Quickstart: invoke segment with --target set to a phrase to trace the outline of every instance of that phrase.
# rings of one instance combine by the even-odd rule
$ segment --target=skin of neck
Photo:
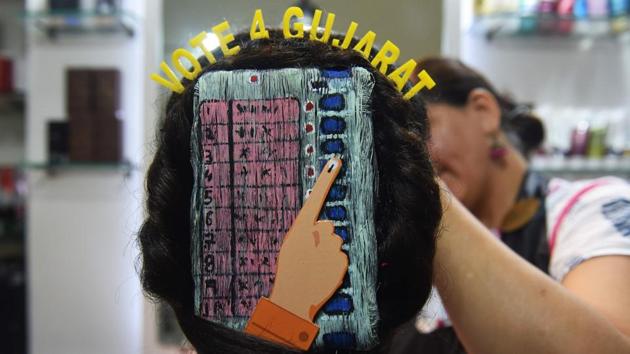
[[[499,140],[505,145],[507,152],[505,156],[499,161],[493,161],[484,184],[481,187],[480,199],[470,209],[473,214],[489,229],[497,229],[501,226],[506,215],[515,204],[527,167],[527,162],[523,156],[509,143],[502,133]]]

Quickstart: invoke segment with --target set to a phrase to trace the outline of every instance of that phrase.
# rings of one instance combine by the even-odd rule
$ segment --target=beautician
[[[468,352],[495,353],[539,353],[543,352],[592,353],[616,352],[602,338],[630,338],[630,186],[623,180],[611,177],[571,182],[555,178],[550,180],[529,169],[526,156],[541,143],[544,135],[542,124],[525,108],[500,95],[484,77],[457,60],[431,58],[420,62],[418,67],[427,70],[439,85],[421,93],[427,104],[431,127],[430,150],[436,169],[448,192],[443,193],[444,222],[435,262],[435,285],[439,293],[425,307],[417,322],[418,330],[432,334],[407,336],[403,341],[404,352],[422,352],[422,348],[450,352],[456,345],[452,329]],[[595,326],[585,326],[589,321],[600,322]]]

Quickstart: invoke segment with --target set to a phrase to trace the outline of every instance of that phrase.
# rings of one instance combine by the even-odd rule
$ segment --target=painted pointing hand
[[[346,254],[341,251],[342,238],[334,233],[334,224],[330,221],[318,221],[321,210],[326,201],[327,196],[342,166],[342,161],[337,158],[332,158],[327,163],[316,181],[313,189],[285,237],[278,256],[276,276],[274,286],[270,297],[271,301],[296,315],[311,321],[321,308],[340,286],[347,271],[348,261]]]

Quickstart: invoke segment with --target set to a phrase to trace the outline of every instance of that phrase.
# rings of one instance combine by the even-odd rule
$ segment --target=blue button
[[[345,199],[347,187],[342,185],[333,185],[329,191],[327,201],[337,201]]]
[[[356,337],[353,333],[347,332],[333,332],[331,333],[327,333],[323,335],[324,344],[326,348],[331,349],[354,349],[356,346]]]
[[[340,139],[332,139],[322,142],[320,147],[324,154],[339,154],[343,153],[344,149],[344,144],[342,140]]]
[[[347,227],[343,226],[338,226],[340,227],[335,227],[335,233],[341,237],[343,239],[344,243],[348,243],[351,241],[350,237],[350,233]]]
[[[322,70],[322,76],[326,78],[347,78],[351,77],[351,70],[343,69],[326,69]]]
[[[340,111],[345,108],[345,99],[343,95],[339,94],[329,94],[323,96],[320,100],[319,108],[322,110]]]
[[[326,304],[323,310],[326,314],[331,315],[335,315],[348,314],[352,312],[354,308],[353,307],[352,296],[345,294],[337,294],[330,299]]]
[[[332,207],[326,207],[325,209],[325,213],[328,219],[338,221],[346,220],[347,216],[347,211],[345,207],[341,206],[334,206]]]
[[[346,128],[346,123],[344,119],[337,117],[325,117],[321,119],[320,126],[320,130],[322,134],[340,134],[344,132]]]

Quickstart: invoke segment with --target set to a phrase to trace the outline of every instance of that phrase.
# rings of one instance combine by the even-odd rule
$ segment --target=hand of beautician
[[[447,189],[442,182],[441,195],[443,207],[442,231],[438,240],[435,261],[435,282],[456,332],[468,353],[612,353],[630,353],[630,341],[607,320],[590,306],[511,251],[491,234]]]

